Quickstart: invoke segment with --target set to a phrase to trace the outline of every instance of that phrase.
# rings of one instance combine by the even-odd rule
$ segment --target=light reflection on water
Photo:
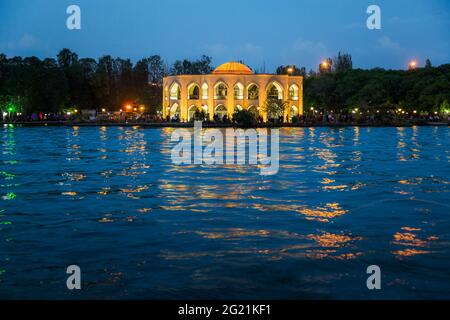
[[[447,278],[450,265],[448,203],[450,182],[448,128],[426,127],[398,128],[288,128],[280,131],[280,172],[275,176],[259,176],[259,167],[237,165],[217,166],[195,165],[176,166],[171,163],[171,129],[142,129],[135,127],[18,128],[8,126],[1,128],[0,273],[0,298],[387,298],[450,298],[450,284]],[[81,265],[87,290],[75,295],[64,290],[65,276],[64,268],[71,264]],[[386,284],[382,292],[375,294],[366,290],[366,267],[373,264],[380,265]]]

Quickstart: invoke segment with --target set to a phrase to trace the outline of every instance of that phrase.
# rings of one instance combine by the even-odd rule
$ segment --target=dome
[[[230,74],[249,75],[254,74],[254,73],[250,68],[245,65],[241,63],[235,62],[228,62],[221,65],[215,69],[212,73],[213,74]]]

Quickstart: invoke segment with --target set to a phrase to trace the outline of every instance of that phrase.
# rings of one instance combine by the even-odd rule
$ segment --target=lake
[[[136,127],[44,127],[30,128],[7,125],[0,128],[0,299],[362,299],[450,299],[450,136],[448,127],[362,128],[286,128],[280,130],[280,170],[275,176],[261,176],[258,166],[239,166],[173,165],[171,159],[171,129],[144,129]],[[66,267],[78,264],[82,273],[82,290],[69,291],[66,287]],[[371,265],[379,265],[382,276],[382,290],[368,290],[366,268]]]

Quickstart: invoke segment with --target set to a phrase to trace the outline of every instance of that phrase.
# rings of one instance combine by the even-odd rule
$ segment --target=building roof
[[[250,68],[243,64],[238,62],[228,62],[221,65],[215,69],[212,73],[213,74],[230,74],[249,75],[254,74],[254,73]]]

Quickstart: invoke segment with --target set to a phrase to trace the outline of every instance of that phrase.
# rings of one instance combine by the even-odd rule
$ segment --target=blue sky
[[[231,60],[242,60],[256,70],[266,66],[266,71],[273,71],[276,66],[288,63],[315,69],[323,58],[333,56],[339,51],[351,53],[356,67],[405,68],[410,59],[417,59],[422,65],[427,57],[436,65],[450,62],[450,0],[275,0],[230,0],[226,1],[204,0],[0,0],[0,51],[10,56],[19,55],[25,56],[54,57],[61,48],[66,47],[75,51],[82,57],[99,57],[105,54],[136,60],[150,55],[159,54],[169,63],[182,58],[194,59],[204,54],[212,56],[215,65]],[[66,28],[66,8],[72,4],[80,5],[82,15],[82,30],[70,31]],[[380,5],[382,12],[382,30],[368,30],[366,26],[366,8],[372,4]]]

